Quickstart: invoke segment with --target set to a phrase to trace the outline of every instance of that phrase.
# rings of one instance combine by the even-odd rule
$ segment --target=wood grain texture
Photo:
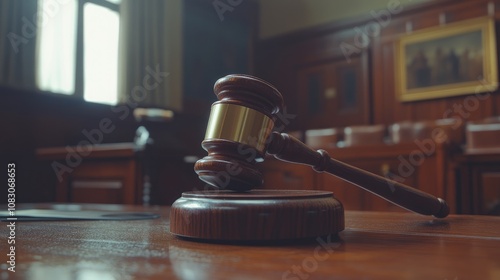
[[[442,221],[407,213],[346,212],[346,229],[340,233],[340,240],[326,238],[309,243],[297,243],[284,245],[244,246],[201,243],[178,239],[169,233],[169,208],[153,208],[108,206],[109,210],[138,211],[148,211],[160,213],[161,219],[136,221],[114,221],[34,222],[18,223],[16,234],[16,274],[9,274],[10,279],[72,279],[80,278],[111,279],[307,279],[370,279],[499,279],[500,273],[500,217],[452,215]],[[7,236],[7,228],[3,226],[0,230],[0,235]],[[95,206],[89,205],[83,209],[90,209]],[[5,254],[1,259],[4,264],[6,259]]]
[[[491,3],[496,6],[495,13],[491,16],[497,20],[500,19],[500,15],[498,7],[500,1],[477,0],[479,1],[433,1],[422,5],[427,5],[426,10],[408,8],[402,13],[392,17],[389,25],[383,28],[380,40],[374,40],[371,53],[374,60],[371,70],[374,118],[374,124],[389,124],[405,120],[416,121],[439,119],[449,117],[459,118],[464,121],[479,120],[497,114],[491,104],[496,103],[499,98],[498,91],[492,92],[486,100],[479,101],[478,107],[467,111],[462,115],[456,111],[457,106],[463,106],[466,100],[474,97],[474,91],[467,95],[438,99],[424,100],[420,102],[400,102],[396,95],[394,84],[395,71],[394,66],[394,58],[395,54],[394,43],[400,36],[404,36],[406,32],[404,27],[408,24],[412,25],[414,31],[435,27],[440,25],[439,19],[441,14],[445,15],[447,24],[458,22],[479,17],[488,16],[488,5]]]
[[[185,192],[172,206],[170,218],[171,222],[170,231],[177,236],[191,238],[199,240],[208,240],[224,242],[233,241],[238,242],[281,241],[314,238],[318,236],[335,235],[344,229],[344,211],[341,203],[333,197],[331,192],[321,191],[265,190],[255,190],[243,193],[229,191]]]
[[[467,154],[456,157],[455,160],[457,163],[454,169],[456,175],[459,179],[457,183],[459,193],[457,197],[460,199],[461,211],[467,214],[496,215],[500,215],[500,152],[487,151],[483,151],[484,153]]]

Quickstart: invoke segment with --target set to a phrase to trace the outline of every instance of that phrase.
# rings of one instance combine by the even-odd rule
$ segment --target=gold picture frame
[[[489,16],[422,30],[400,37],[396,42],[395,50],[396,54],[395,63],[396,92],[400,100],[404,102],[438,98],[492,91],[498,88],[498,70],[495,28],[495,21]]]

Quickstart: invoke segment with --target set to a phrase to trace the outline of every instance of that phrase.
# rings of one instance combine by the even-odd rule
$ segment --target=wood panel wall
[[[454,110],[454,106],[463,105],[469,95],[404,103],[397,99],[395,89],[395,73],[394,60],[396,39],[405,34],[408,25],[412,26],[413,31],[485,16],[494,17],[497,22],[500,18],[500,1],[496,0],[437,0],[432,2],[406,7],[407,1],[388,1],[387,10],[396,10],[381,28],[380,36],[370,37],[367,45],[359,41],[359,31],[376,19],[370,14],[361,17],[341,21],[262,41],[258,47],[257,74],[273,83],[284,95],[288,112],[296,113],[301,112],[300,92],[296,82],[298,71],[309,65],[320,65],[330,61],[342,63],[368,54],[369,62],[364,69],[370,78],[368,82],[369,91],[368,118],[361,122],[357,120],[352,121],[349,125],[378,124],[390,124],[402,121],[416,121],[438,119],[445,117],[459,117],[464,121],[476,120],[500,114],[500,95],[494,91],[488,99],[481,101],[478,108],[468,113],[467,117],[460,116],[456,113],[446,114],[447,110]],[[297,121],[292,122],[290,129],[308,129],[322,126],[299,116]],[[342,47],[347,45],[356,46],[361,46],[352,50],[347,59]],[[389,6],[397,3],[401,6]]]

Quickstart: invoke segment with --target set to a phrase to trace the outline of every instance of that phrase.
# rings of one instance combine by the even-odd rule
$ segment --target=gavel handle
[[[449,208],[446,202],[442,199],[416,189],[352,166],[331,158],[326,151],[322,150],[315,151],[310,148],[295,138],[287,134],[283,133],[273,132],[272,138],[267,149],[267,153],[273,155],[278,159],[290,162],[304,164],[312,166],[315,171],[322,172],[327,172],[355,185],[401,207],[420,214],[427,215],[432,215],[438,218],[445,218],[449,213]]]

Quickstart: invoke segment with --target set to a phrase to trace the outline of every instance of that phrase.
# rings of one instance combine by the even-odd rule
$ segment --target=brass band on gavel
[[[218,103],[213,105],[211,111],[206,133],[205,140],[214,139],[223,139],[245,144],[256,149],[259,152],[263,154],[265,149],[266,141],[271,133],[274,126],[274,123],[271,118],[260,112],[253,109],[237,105],[231,104]]]

